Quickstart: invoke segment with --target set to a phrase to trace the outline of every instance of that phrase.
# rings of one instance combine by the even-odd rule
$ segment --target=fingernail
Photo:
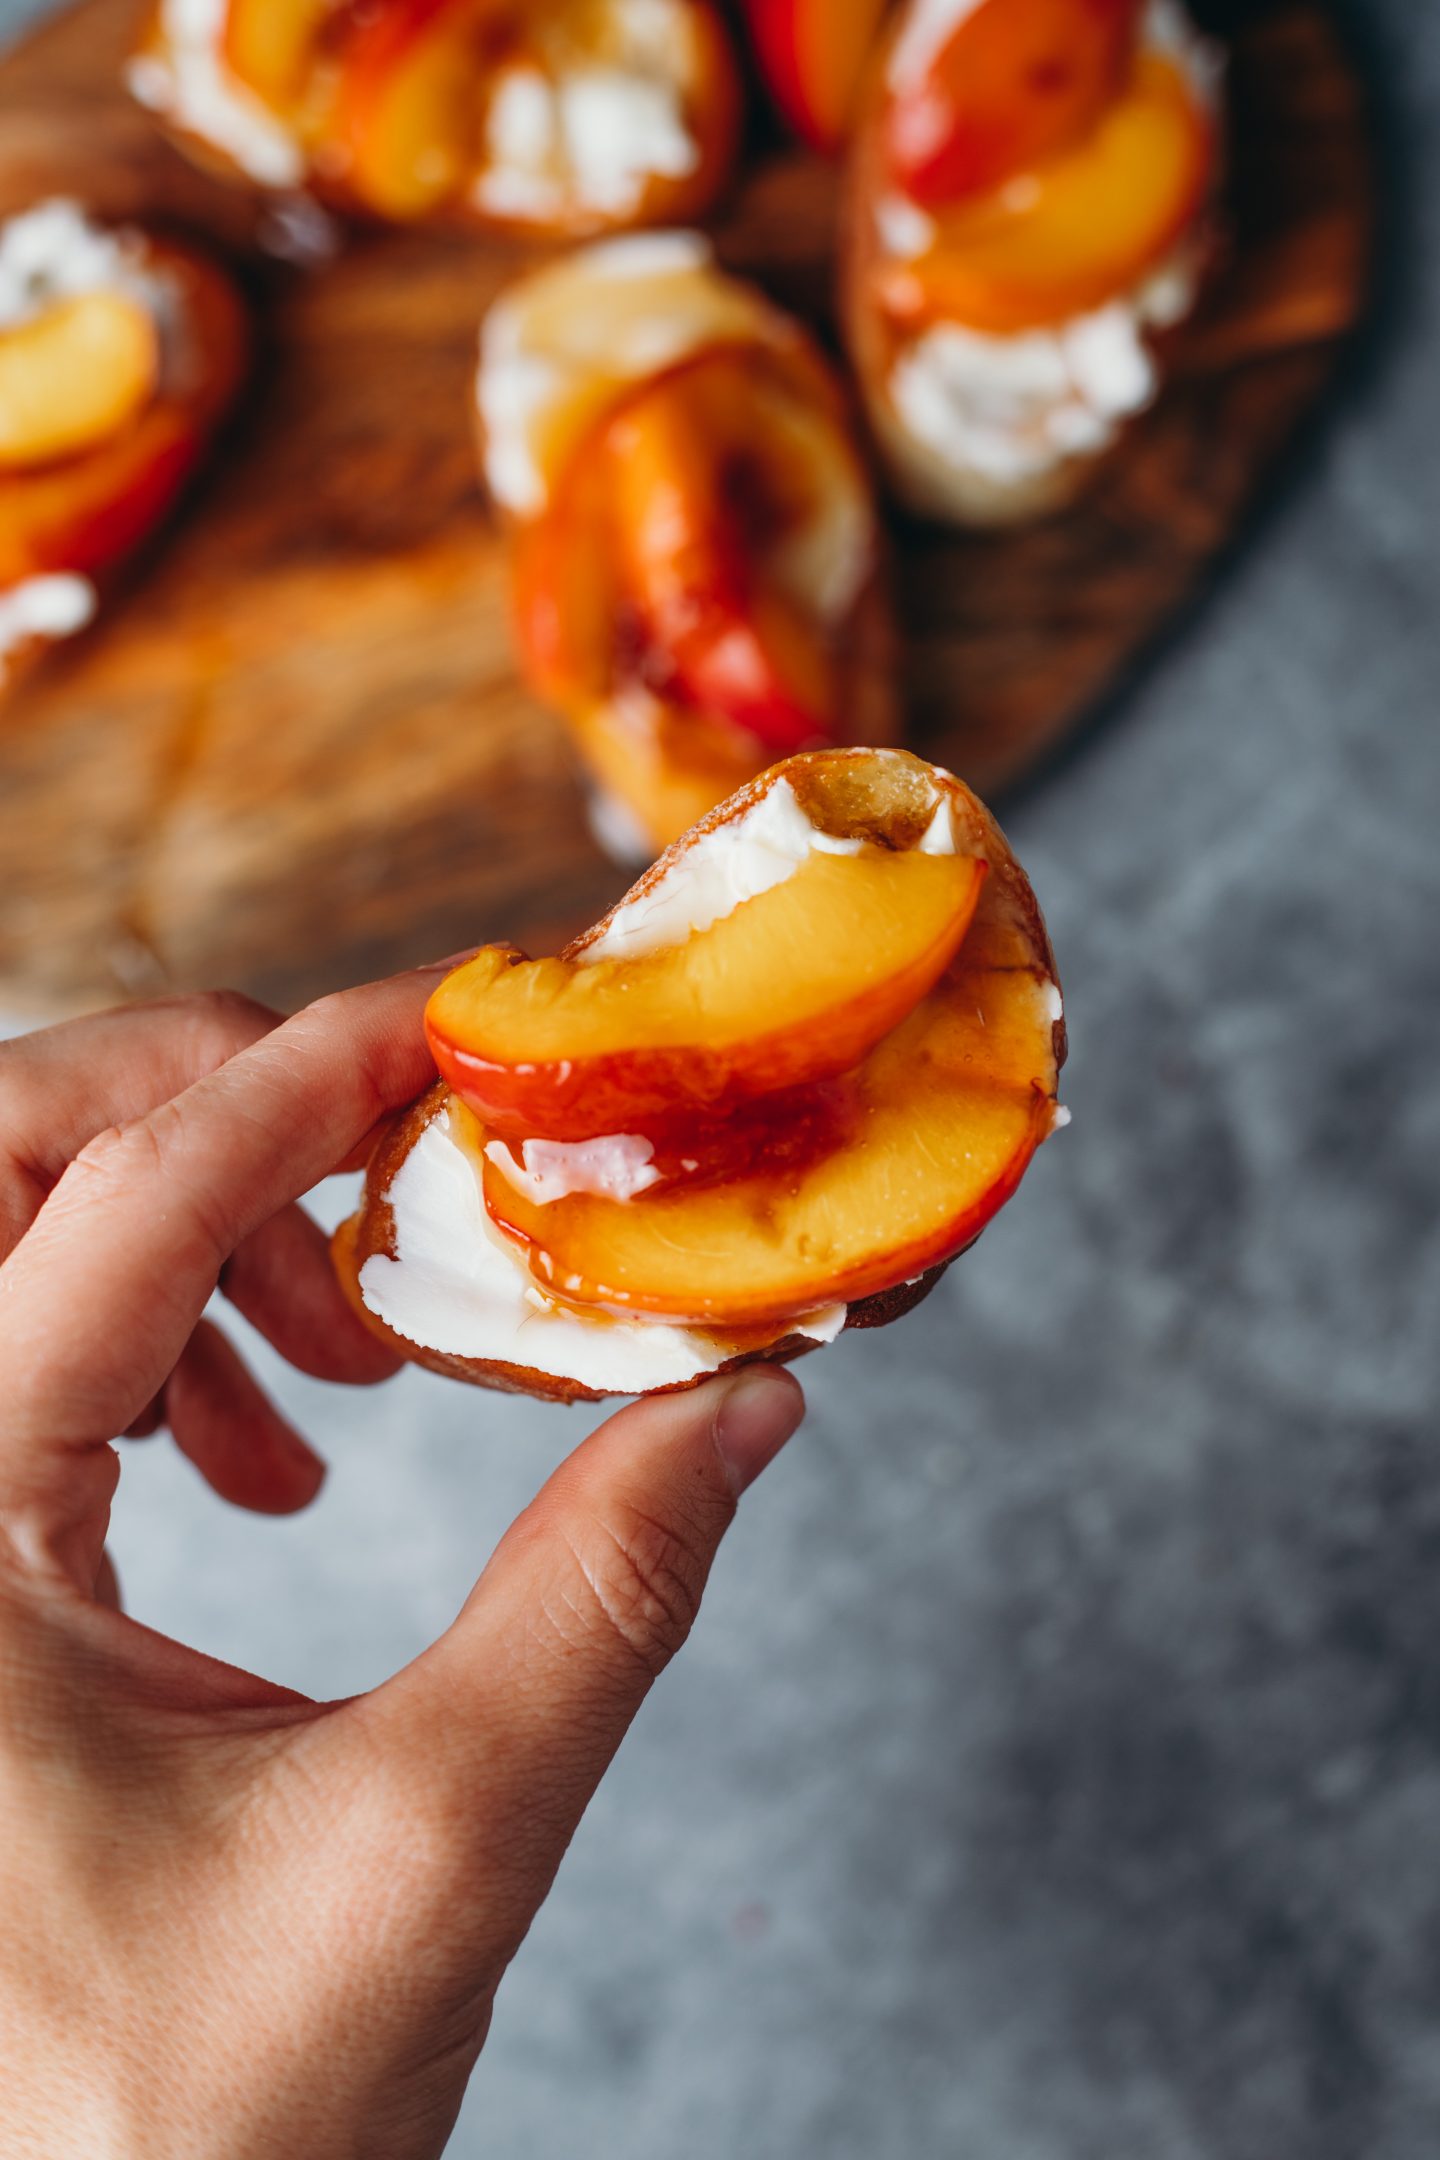
[[[733,1379],[718,1407],[715,1420],[715,1445],[731,1487],[737,1498],[759,1477],[799,1426],[806,1408],[798,1383],[781,1368],[760,1366],[744,1371]]]
[[[317,1497],[328,1475],[328,1464],[297,1433],[286,1429],[282,1434],[277,1434],[277,1452],[290,1488],[289,1507],[296,1512],[308,1505]]]

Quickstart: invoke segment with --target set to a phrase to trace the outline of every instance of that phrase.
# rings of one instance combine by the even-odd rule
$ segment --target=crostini
[[[893,636],[872,493],[843,391],[807,334],[751,287],[721,273],[703,236],[673,231],[601,243],[521,280],[493,306],[483,329],[476,396],[482,468],[490,496],[509,533],[516,637],[527,681],[566,718],[593,783],[597,834],[620,859],[645,862],[777,757],[826,743],[894,740]]]
[[[532,962],[511,948],[486,948],[447,977],[430,1001],[425,1026],[441,1079],[379,1142],[358,1214],[336,1235],[339,1275],[366,1322],[404,1357],[477,1384],[564,1400],[668,1391],[756,1359],[789,1361],[849,1329],[883,1324],[911,1309],[1014,1192],[1037,1148],[1065,1120],[1056,1098],[1066,1041],[1053,953],[1031,888],[990,814],[958,780],[905,752],[850,749],[786,759],[711,813],[661,858],[605,919],[557,958]]]
[[[911,0],[897,19],[872,76],[849,175],[843,309],[848,341],[881,454],[899,496],[918,512],[964,523],[1000,524],[1041,514],[1067,502],[1160,388],[1166,336],[1193,310],[1213,247],[1219,148],[1219,60],[1175,0]]]
[[[344,212],[394,223],[459,220],[541,237],[569,238],[701,215],[729,176],[739,130],[740,92],[732,46],[710,0],[370,0],[363,7],[332,0],[158,0],[127,72],[129,87],[191,153],[262,190],[308,194]]]
[[[229,280],[214,264],[187,247],[132,227],[107,228],[69,200],[53,198],[0,224],[0,692],[50,646],[87,626],[113,573],[170,511],[232,401],[244,372],[248,341],[245,310]]]

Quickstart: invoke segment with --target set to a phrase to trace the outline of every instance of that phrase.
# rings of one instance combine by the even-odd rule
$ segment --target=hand
[[[622,1410],[582,1444],[503,1540],[450,1631],[396,1679],[355,1701],[319,1705],[160,1637],[119,1612],[103,1546],[119,1465],[113,1437],[163,1421],[218,1493],[276,1512],[306,1504],[323,1471],[201,1313],[216,1285],[298,1367],[342,1383],[381,1379],[391,1364],[343,1302],[320,1234],[294,1203],[318,1178],[362,1156],[369,1133],[432,1078],[418,1022],[433,971],[329,999],[288,1021],[240,999],[199,999],[114,1014],[0,1045],[0,2050],[0,2148],[8,2157],[414,2159],[442,2151],[487,2027],[495,1990],[548,1887],[582,1812],[652,1681],[685,1637],[738,1493],[784,1444],[804,1407],[793,1379],[767,1368]]]

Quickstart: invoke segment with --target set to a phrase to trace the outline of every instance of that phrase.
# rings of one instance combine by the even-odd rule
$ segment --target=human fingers
[[[29,1228],[70,1161],[98,1132],[141,1118],[280,1024],[281,1015],[237,993],[221,991],[122,1008],[66,1022],[0,1043],[0,1262]]]
[[[383,1116],[412,1098],[433,1075],[419,1019],[437,972],[432,969],[320,1001],[135,1123],[105,1131],[81,1150],[0,1272],[0,1359],[9,1388],[0,1429],[0,1516],[25,1518],[25,1545],[34,1560],[46,1553],[77,1578],[93,1540],[94,1517],[113,1489],[114,1471],[97,1461],[111,1436],[137,1419],[175,1365],[229,1256],[266,1221],[324,1176]],[[74,1533],[81,1557],[67,1559],[61,1549]]]
[[[185,1347],[164,1392],[165,1419],[176,1445],[222,1499],[252,1512],[288,1515],[311,1503],[325,1477],[325,1464],[274,1406],[222,1331],[201,1320]]]
[[[295,1204],[281,1210],[241,1243],[220,1272],[219,1287],[228,1300],[290,1364],[314,1377],[339,1384],[366,1385],[391,1377],[401,1363],[365,1326],[340,1288],[326,1237],[302,1207]]]
[[[405,1775],[420,1765],[429,1802],[450,1811],[458,1840],[472,1844],[499,1882],[520,1932],[541,1900],[599,1780],[658,1674],[689,1636],[718,1546],[734,1516],[738,1496],[771,1461],[804,1416],[804,1399],[794,1378],[780,1368],[759,1366],[693,1391],[645,1399],[608,1420],[560,1468],[503,1540],[453,1627],[411,1667],[355,1708]]]

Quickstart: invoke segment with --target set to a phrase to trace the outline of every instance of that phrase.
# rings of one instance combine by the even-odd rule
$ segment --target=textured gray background
[[[1073,1131],[1043,1156],[1022,1197],[917,1320],[808,1365],[809,1428],[742,1512],[690,1652],[654,1694],[508,1984],[453,2152],[525,2160],[1434,2160],[1440,2135],[1440,1218],[1439,439],[1440,16],[1415,0],[1369,0],[1363,30],[1390,104],[1398,236],[1381,327],[1341,409],[1212,601],[1093,740],[1009,819],[1052,921],[1074,1020]],[[498,1532],[580,1429],[572,1415],[485,1399],[414,1373],[368,1400],[330,1396],[257,1357],[281,1397],[334,1457],[331,1485],[311,1518],[279,1528],[228,1515],[160,1445],[128,1461],[116,1543],[136,1612],[214,1651],[313,1691],[354,1690],[390,1672],[449,1618]]]

